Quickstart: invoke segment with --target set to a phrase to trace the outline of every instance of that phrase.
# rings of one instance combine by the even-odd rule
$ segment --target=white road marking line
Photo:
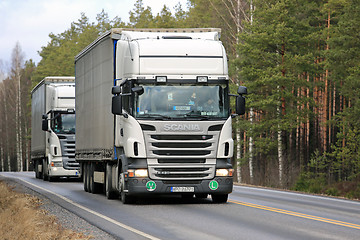
[[[50,193],[71,204],[90,213],[95,215],[118,226],[137,234],[146,238],[153,240],[160,240],[160,239],[136,229],[124,224],[117,221],[113,219],[94,211],[75,202],[63,196],[46,189],[38,186],[25,180],[21,179],[20,180],[24,182],[25,182],[30,185],[42,190]]]

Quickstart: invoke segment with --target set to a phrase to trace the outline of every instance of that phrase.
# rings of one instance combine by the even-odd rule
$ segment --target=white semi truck
[[[53,181],[61,177],[80,177],[80,165],[75,160],[75,86],[74,77],[47,77],[34,87],[31,93],[32,97],[32,119],[31,158],[34,165],[35,174],[36,178],[42,178],[45,180]]]
[[[77,137],[75,159],[80,162],[84,180],[84,190],[93,193],[104,191],[108,199],[120,196],[123,203],[131,203],[136,197],[157,196],[167,194],[179,194],[185,197],[205,198],[210,194],[214,202],[225,203],[233,187],[233,171],[231,160],[233,153],[232,126],[230,106],[229,80],[226,54],[220,39],[220,29],[111,29],[85,48],[75,57],[76,87],[76,125]],[[244,114],[246,87],[239,87],[236,97],[236,114]]]

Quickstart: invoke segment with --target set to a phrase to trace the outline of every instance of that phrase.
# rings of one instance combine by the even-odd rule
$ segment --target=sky
[[[11,53],[18,41],[24,56],[24,60],[32,59],[37,64],[41,59],[38,53],[42,46],[46,46],[50,40],[48,36],[50,33],[59,34],[70,28],[71,23],[80,19],[82,11],[89,18],[90,22],[96,22],[96,15],[100,13],[103,9],[109,15],[109,19],[113,19],[116,16],[120,17],[122,21],[129,22],[129,12],[133,10],[136,0],[0,0],[0,68],[6,68],[11,62]],[[187,0],[143,0],[144,7],[150,6],[154,16],[161,11],[164,4],[173,12],[176,4],[180,2],[184,11],[187,6]]]

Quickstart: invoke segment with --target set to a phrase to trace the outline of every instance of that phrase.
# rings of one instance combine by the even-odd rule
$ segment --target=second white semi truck
[[[230,106],[229,80],[226,54],[220,39],[220,29],[111,29],[93,42],[75,57],[76,87],[76,160],[81,163],[85,191],[95,193],[104,191],[109,199],[120,196],[123,203],[131,203],[136,197],[157,196],[168,194],[179,194],[185,197],[205,198],[210,194],[214,202],[224,203],[233,189],[233,171],[231,160],[233,153],[232,124]],[[241,95],[246,94],[246,87],[239,87],[236,97],[236,113],[240,115],[245,113],[245,98]]]
[[[31,91],[32,101],[31,158],[34,165],[35,174],[36,178],[42,178],[45,180],[53,181],[61,177],[80,177],[80,165],[75,160],[75,86],[74,77],[46,77]]]

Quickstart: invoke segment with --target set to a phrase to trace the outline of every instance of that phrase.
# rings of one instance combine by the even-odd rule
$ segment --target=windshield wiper
[[[162,120],[166,119],[167,120],[172,118],[169,116],[158,114],[142,114],[137,117],[147,117],[154,118],[156,120]]]
[[[177,114],[177,116],[183,116],[187,118],[198,118],[202,120],[206,120],[210,118],[209,116],[205,115],[201,115],[200,113],[193,111],[190,112],[182,114]]]

